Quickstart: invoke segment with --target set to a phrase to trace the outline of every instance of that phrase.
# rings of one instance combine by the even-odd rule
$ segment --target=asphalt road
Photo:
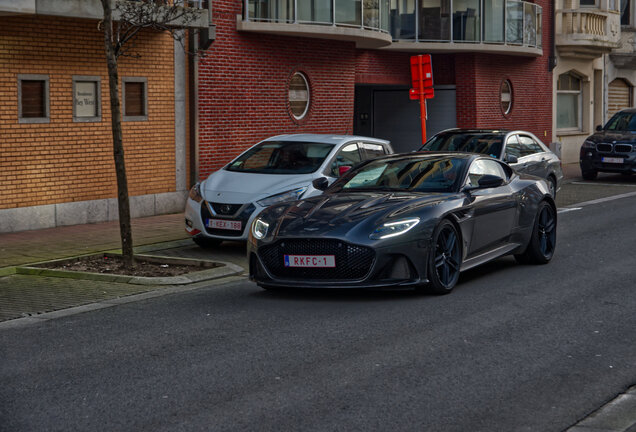
[[[441,297],[402,292],[325,292],[269,293],[246,281],[206,288],[100,310],[0,332],[0,431],[62,431],[363,431],[563,431],[636,382],[636,268],[633,247],[636,242],[636,197],[587,206],[560,215],[556,256],[548,266],[519,266],[509,257],[463,274],[454,293]]]

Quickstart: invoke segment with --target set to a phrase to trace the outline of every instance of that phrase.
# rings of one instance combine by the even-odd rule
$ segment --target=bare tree
[[[135,41],[142,30],[167,32],[185,48],[185,34],[183,30],[198,19],[200,11],[198,9],[188,8],[185,1],[171,0],[101,0],[104,13],[104,20],[100,23],[104,33],[105,50],[108,69],[112,124],[113,148],[117,182],[119,219],[123,258],[129,268],[134,265],[129,196],[125,164],[122,128],[121,106],[119,96],[118,60],[121,56],[140,57],[135,51]]]

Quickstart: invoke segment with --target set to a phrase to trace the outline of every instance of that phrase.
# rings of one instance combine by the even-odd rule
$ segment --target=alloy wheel
[[[455,230],[450,226],[445,226],[439,233],[436,244],[435,257],[435,268],[439,282],[446,288],[452,288],[456,282],[460,269],[460,247]]]
[[[539,216],[538,231],[540,251],[543,256],[548,257],[553,253],[555,245],[556,235],[556,224],[552,208],[549,206],[544,206]]]

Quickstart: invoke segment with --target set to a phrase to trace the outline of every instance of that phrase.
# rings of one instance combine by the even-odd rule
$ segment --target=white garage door
[[[409,100],[408,90],[390,90],[376,89],[373,93],[373,136],[390,140],[396,152],[409,152],[418,149],[421,145],[420,109],[418,101]],[[440,130],[456,127],[455,86],[436,86],[435,91],[435,98],[427,100],[427,139]]]

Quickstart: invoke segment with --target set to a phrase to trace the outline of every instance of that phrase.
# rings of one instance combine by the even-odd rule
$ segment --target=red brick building
[[[552,135],[552,75],[548,64],[552,43],[552,3],[547,0],[528,2],[492,0],[418,0],[414,2],[390,2],[383,0],[331,2],[248,0],[241,2],[222,0],[213,3],[212,21],[216,26],[216,38],[199,66],[199,110],[198,177],[203,178],[226,163],[240,152],[263,138],[280,133],[315,132],[368,135],[391,140],[398,151],[411,151],[420,145],[419,104],[408,97],[410,82],[409,57],[414,54],[432,53],[436,97],[428,102],[428,134],[450,127],[513,128],[529,130],[549,143]],[[306,113],[294,112],[298,103],[306,105]]]

